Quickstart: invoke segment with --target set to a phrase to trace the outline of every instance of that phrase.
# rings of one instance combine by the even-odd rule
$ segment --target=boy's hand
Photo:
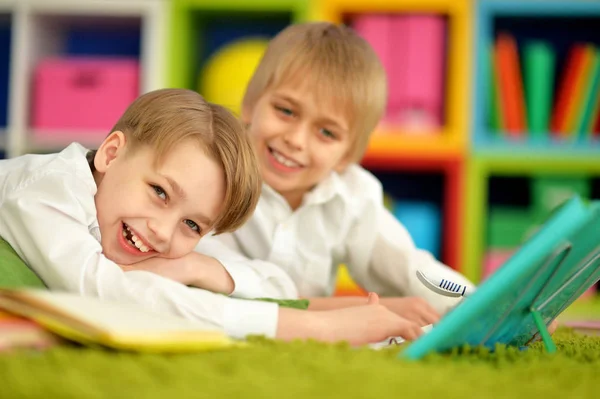
[[[422,326],[436,323],[441,317],[434,308],[425,300],[419,297],[391,297],[389,298],[380,298],[379,303],[398,315],[402,317],[415,322]],[[328,297],[324,298],[310,298],[309,310],[332,310],[358,306],[363,306],[365,303],[365,297]]]
[[[174,259],[158,258],[152,258],[130,265],[119,265],[125,271],[143,270],[154,273],[186,285],[204,289],[215,292],[229,294],[234,290],[235,286],[231,277],[219,261],[213,258],[196,252],[193,252],[182,257]]]
[[[393,312],[407,319],[415,322],[422,326],[436,323],[439,321],[440,317],[439,313],[424,299],[419,297],[395,297],[391,298],[381,298],[380,303],[385,306]]]
[[[418,324],[399,316],[380,304],[376,294],[370,294],[367,304],[361,306],[349,307],[341,309],[324,311],[300,311],[292,312],[294,309],[280,309],[277,337],[281,339],[306,338],[315,338],[319,340],[328,342],[347,341],[352,345],[364,345],[381,341],[391,336],[400,336],[408,340],[414,340],[422,334],[422,330]]]

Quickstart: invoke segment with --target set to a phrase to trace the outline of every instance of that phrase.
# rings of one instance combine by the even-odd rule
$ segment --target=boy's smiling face
[[[150,147],[143,146],[128,154],[125,144],[126,139],[122,132],[114,132],[104,142],[99,149],[94,162],[96,169],[95,176],[98,188],[95,198],[98,220],[102,238],[102,246],[105,256],[118,264],[128,265],[153,257],[176,258],[186,255],[193,250],[202,235],[206,234],[220,214],[225,195],[224,174],[219,165],[205,154],[198,143],[189,140],[177,145],[165,154],[160,164],[156,164],[154,152]]]
[[[333,100],[318,98],[314,91],[309,90],[312,85],[305,83],[285,84],[266,91],[259,99],[252,109],[243,109],[243,121],[250,125],[249,131],[254,139],[264,181],[283,196],[294,210],[300,205],[305,194],[322,181],[333,171],[341,171],[348,165],[351,141],[349,121],[341,106],[336,108]]]

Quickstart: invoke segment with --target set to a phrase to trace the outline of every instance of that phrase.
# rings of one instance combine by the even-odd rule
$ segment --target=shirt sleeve
[[[424,298],[440,313],[444,314],[459,302],[460,298],[445,297],[430,290],[416,276],[417,269],[428,275],[444,278],[472,287],[472,283],[459,273],[435,259],[431,253],[417,248],[405,227],[384,207],[375,194],[372,199],[366,202],[359,217],[353,225],[346,241],[346,251],[349,272],[365,290],[376,292],[383,296],[416,296]]]
[[[95,208],[90,188],[83,180],[68,173],[44,173],[43,178],[31,179],[8,195],[0,206],[0,234],[52,290],[61,290],[126,303],[137,303],[158,312],[165,312],[202,322],[209,327],[222,329],[231,336],[241,338],[247,335],[264,335],[274,337],[276,330],[278,314],[278,305],[271,303],[236,299],[183,285],[151,273],[142,271],[123,272],[119,266],[105,257],[100,244],[89,232],[88,227],[95,219]]]
[[[218,237],[214,236],[208,236],[203,238],[196,247],[196,251],[214,258],[218,260],[232,277],[235,287],[230,296],[245,298],[298,299],[298,291],[296,286],[289,275],[280,267],[270,262],[257,259],[250,259],[235,249],[236,245],[234,239],[231,234],[223,234]]]

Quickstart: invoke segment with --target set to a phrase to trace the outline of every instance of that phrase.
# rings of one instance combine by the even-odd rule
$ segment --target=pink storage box
[[[356,17],[353,23],[353,29],[370,44],[379,58],[388,76],[393,73],[390,57],[393,44],[391,40],[391,30],[392,16],[384,14],[364,14]],[[390,96],[394,93],[390,92]]]
[[[399,124],[407,128],[439,128],[442,124],[444,84],[445,44],[446,28],[443,16],[432,14],[410,14],[395,17],[392,22],[391,42],[393,46],[390,56],[393,72],[389,75],[390,93],[389,110],[388,117],[391,121]]]
[[[36,67],[33,95],[32,124],[38,136],[52,135],[58,130],[62,132],[75,130],[80,133],[87,131],[96,134],[100,132],[106,135],[131,102],[139,96],[139,63],[137,59],[111,58],[57,58],[44,60]]]
[[[495,272],[498,269],[515,253],[515,249],[492,249],[485,254],[483,277],[485,279]]]

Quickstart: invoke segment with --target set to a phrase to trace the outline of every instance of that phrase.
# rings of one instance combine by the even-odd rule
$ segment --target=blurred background
[[[219,0],[0,0],[0,156],[12,157],[30,152],[55,152],[75,140],[93,149],[102,141],[126,106],[141,93],[163,87],[183,87],[199,91],[208,99],[238,111],[244,89],[269,40],[289,23],[324,20],[351,25],[373,45],[388,72],[390,96],[386,115],[374,134],[363,164],[382,180],[386,193],[386,206],[404,223],[418,245],[477,282],[488,276],[512,254],[558,204],[575,194],[590,199],[600,199],[600,0],[581,0]],[[342,269],[338,295],[361,292]]]

